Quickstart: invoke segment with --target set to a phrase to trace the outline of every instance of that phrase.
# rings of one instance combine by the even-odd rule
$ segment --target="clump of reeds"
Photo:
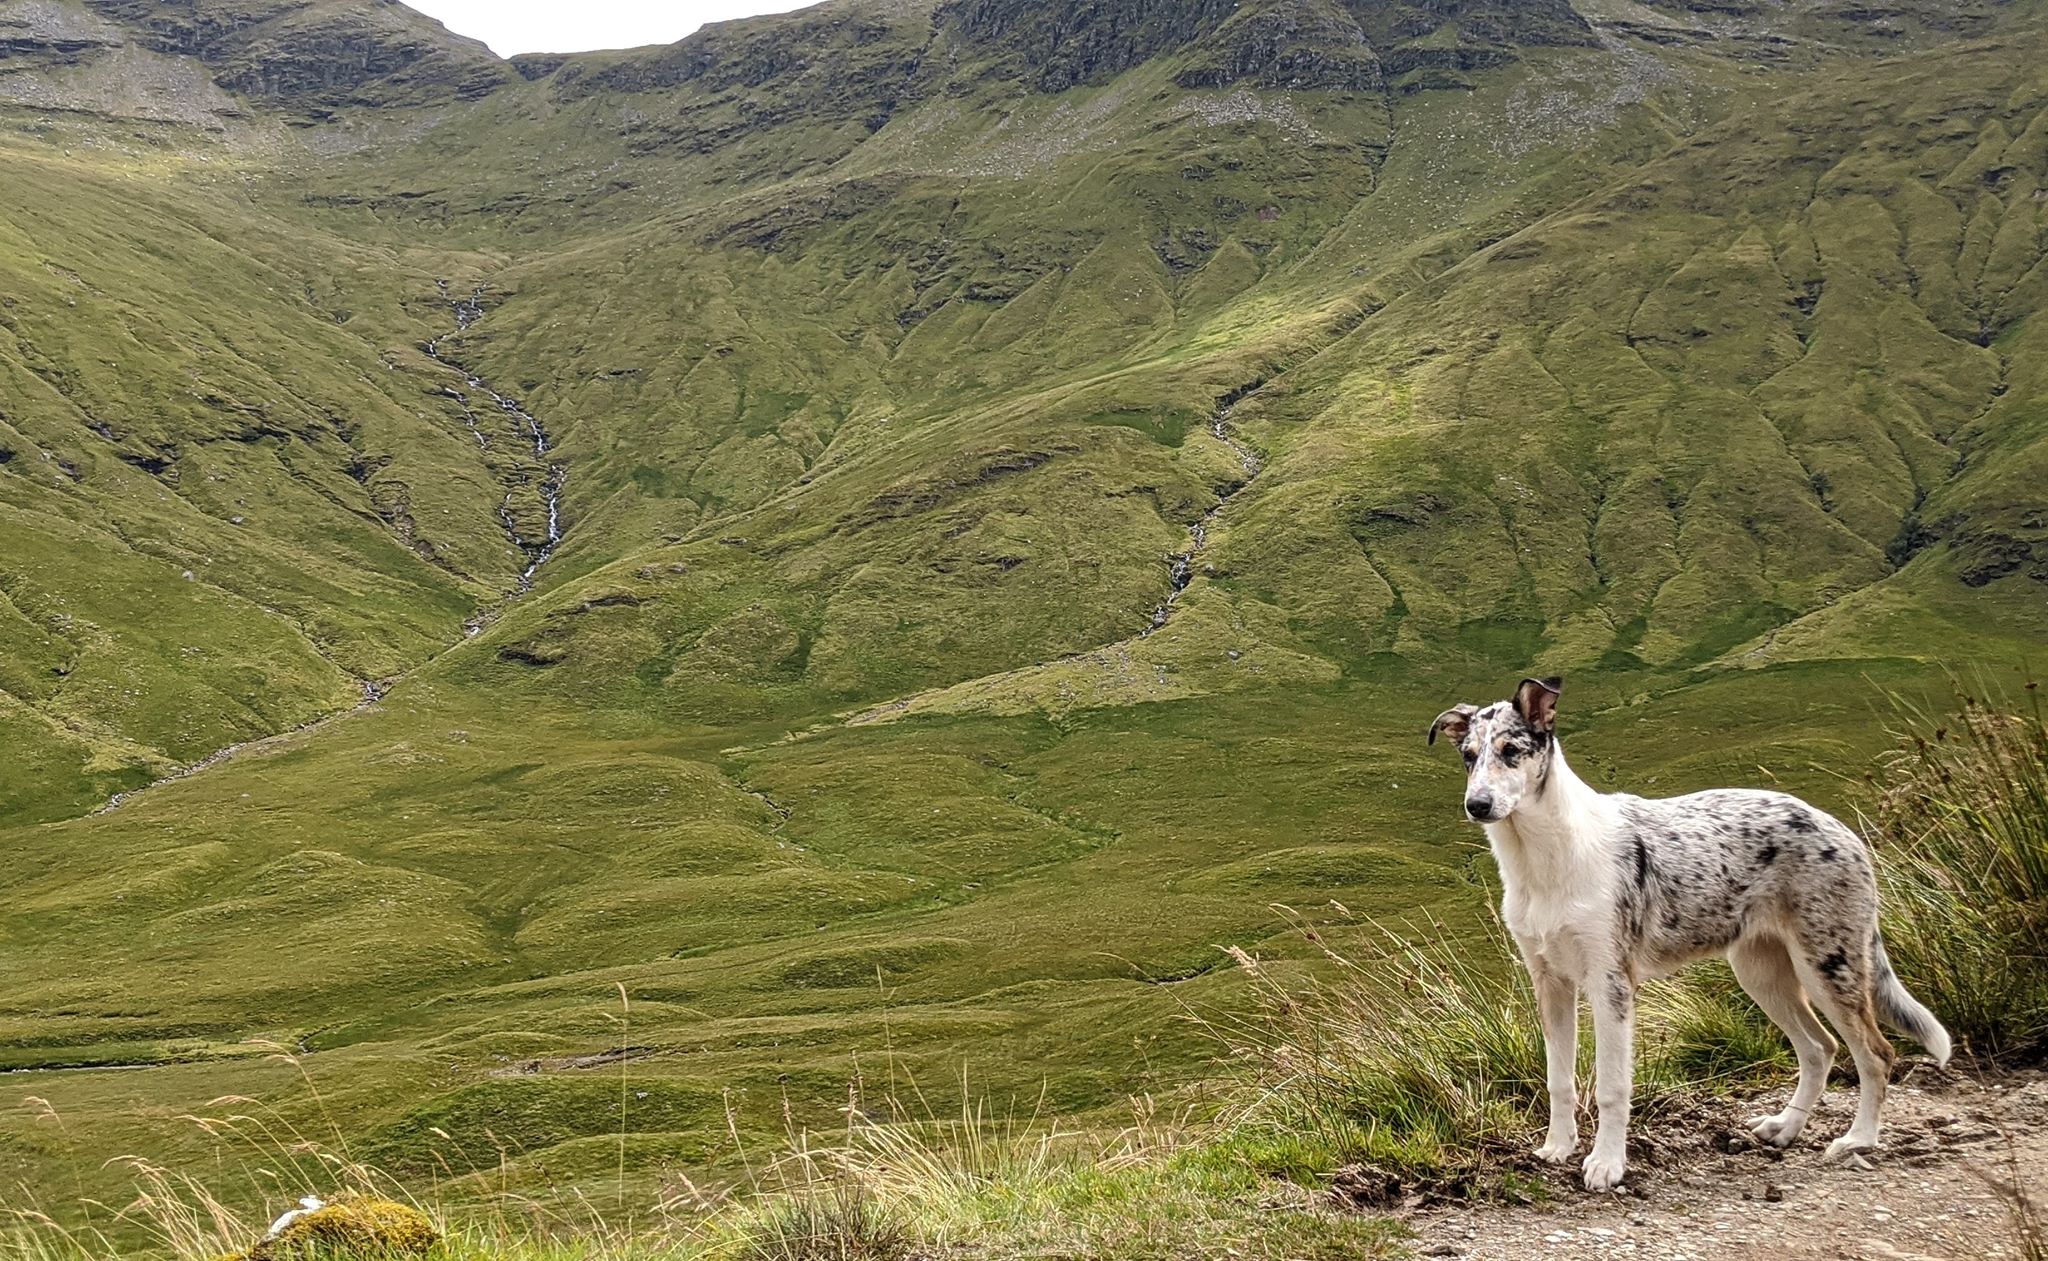
[[[1940,720],[1908,711],[1908,731],[1869,782],[1875,791],[1870,830],[1879,852],[1888,951],[1906,985],[1938,1014],[1964,1049],[1980,1057],[2030,1061],[2048,1052],[2048,735],[2036,687],[2029,683],[2019,704],[1995,705],[1964,695],[1954,713]]]

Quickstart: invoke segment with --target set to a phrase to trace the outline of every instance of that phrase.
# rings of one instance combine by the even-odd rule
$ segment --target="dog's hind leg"
[[[1780,1147],[1790,1146],[1801,1134],[1823,1092],[1838,1045],[1811,1009],[1784,943],[1773,936],[1743,940],[1730,951],[1729,960],[1739,982],[1764,1013],[1785,1033],[1799,1061],[1799,1081],[1789,1104],[1781,1113],[1751,1119],[1752,1131],[1758,1139]]]
[[[1578,1023],[1577,986],[1568,978],[1551,971],[1547,965],[1531,961],[1530,970],[1544,1033],[1550,1118],[1546,1139],[1534,1155],[1548,1163],[1563,1163],[1576,1151],[1578,1139],[1575,1074],[1577,1055]]]
[[[1868,951],[1847,944],[1818,955],[1794,953],[1795,966],[1813,1001],[1848,1046],[1858,1071],[1859,1097],[1856,1117],[1847,1133],[1830,1144],[1823,1159],[1832,1161],[1875,1149],[1878,1142],[1880,1118],[1895,1053],[1876,1022]]]

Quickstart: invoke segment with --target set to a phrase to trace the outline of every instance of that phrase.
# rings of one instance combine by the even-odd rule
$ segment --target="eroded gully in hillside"
[[[515,399],[499,393],[465,365],[443,353],[441,348],[449,333],[423,343],[421,349],[431,359],[461,374],[469,391],[480,391],[511,421],[524,440],[531,442],[534,457],[542,464],[540,491],[547,515],[544,536],[534,539],[523,533],[513,512],[513,500],[519,489],[531,484],[531,471],[518,467],[506,475],[508,484],[498,515],[509,539],[529,560],[519,579],[521,591],[530,589],[536,573],[554,554],[563,537],[560,515],[561,499],[568,473],[567,466],[549,459],[555,444],[541,422]],[[458,337],[484,318],[483,286],[476,287],[468,298],[456,297],[446,280],[437,280],[436,285],[453,312]],[[458,404],[470,431],[482,450],[490,451],[490,436],[473,409],[471,394],[446,386],[442,392]]]
[[[1211,420],[1211,431],[1217,440],[1227,446],[1240,462],[1245,477],[1225,492],[1211,510],[1191,527],[1189,547],[1168,557],[1170,590],[1164,601],[1155,608],[1150,626],[1141,634],[1147,637],[1167,625],[1181,595],[1192,582],[1196,561],[1207,548],[1211,530],[1224,512],[1260,475],[1263,465],[1258,453],[1236,436],[1230,420],[1238,404],[1264,386],[1262,379],[1232,391],[1220,399]]]
[[[540,486],[546,509],[545,537],[536,541],[523,536],[511,509],[518,488],[531,484],[531,471],[518,467],[505,475],[509,484],[498,512],[508,537],[527,559],[513,596],[531,590],[536,573],[552,557],[564,537],[559,507],[567,476],[566,466],[548,460],[555,443],[540,421],[516,400],[497,392],[464,365],[442,353],[441,344],[449,334],[443,334],[423,343],[421,349],[430,359],[461,374],[468,389],[486,395],[510,421],[545,469]],[[360,702],[288,729],[227,746],[137,788],[113,794],[94,814],[109,813],[146,790],[192,776],[271,742],[307,735],[337,720],[362,712],[383,698],[399,682],[463,641],[456,639],[400,675],[385,680],[359,680],[363,693]],[[458,336],[483,319],[483,287],[477,287],[468,298],[456,298],[446,280],[436,280],[437,289],[451,307]],[[470,394],[445,386],[443,393],[456,402],[481,451],[491,451],[490,435],[472,408]],[[465,622],[464,639],[478,635],[496,610],[492,608]]]

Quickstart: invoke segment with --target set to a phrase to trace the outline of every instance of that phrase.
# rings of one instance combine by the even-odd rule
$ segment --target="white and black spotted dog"
[[[1823,1090],[1837,1044],[1813,1013],[1817,1006],[1849,1045],[1859,1077],[1859,1105],[1852,1127],[1826,1149],[1828,1160],[1874,1149],[1893,1051],[1876,1022],[1880,1020],[1921,1043],[1942,1064],[1950,1057],[1950,1036],[1929,1010],[1906,992],[1890,966],[1877,926],[1877,892],[1871,856],[1858,834],[1824,812],[1786,794],[1729,788],[1658,800],[1594,790],[1572,772],[1554,734],[1561,679],[1529,680],[1509,700],[1487,706],[1458,705],[1438,716],[1428,736],[1454,739],[1469,771],[1464,803],[1467,818],[1484,825],[1504,883],[1503,914],[1533,980],[1546,1043],[1550,1123],[1538,1157],[1557,1164],[1572,1158],[1578,1141],[1574,1075],[1580,990],[1587,992],[1594,1014],[1598,1124],[1583,1178],[1589,1190],[1611,1190],[1623,1181],[1632,1085],[1632,1029],[1637,985],[1707,955],[1724,954],[1746,991],[1789,1038],[1799,1061],[1799,1081],[1787,1108],[1752,1122],[1757,1137],[1782,1147],[1797,1140]]]

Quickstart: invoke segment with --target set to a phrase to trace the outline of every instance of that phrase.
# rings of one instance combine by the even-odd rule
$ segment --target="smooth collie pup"
[[[1428,741],[1447,735],[1461,751],[1467,770],[1464,813],[1485,827],[1503,881],[1503,916],[1532,978],[1546,1042],[1550,1122],[1538,1157],[1559,1164],[1574,1156],[1578,1139],[1574,1074],[1581,990],[1593,1008],[1596,1049],[1597,1136],[1582,1169],[1588,1190],[1611,1190],[1623,1181],[1632,1085],[1633,1016],[1638,985],[1707,955],[1724,954],[1746,991],[1788,1037],[1800,1063],[1797,1087],[1784,1111],[1752,1120],[1755,1136],[1783,1148],[1797,1140],[1824,1088],[1837,1045],[1815,1014],[1816,1006],[1848,1044],[1859,1076],[1859,1106],[1851,1128],[1825,1150],[1833,1161],[1875,1148],[1893,1053],[1878,1020],[1916,1040],[1942,1065],[1950,1058],[1950,1035],[1928,1009],[1907,993],[1890,966],[1877,925],[1877,892],[1871,856],[1859,835],[1831,816],[1785,793],[1725,788],[1660,800],[1595,791],[1571,771],[1554,733],[1562,679],[1524,680],[1511,700],[1485,706],[1457,705],[1435,719]]]

